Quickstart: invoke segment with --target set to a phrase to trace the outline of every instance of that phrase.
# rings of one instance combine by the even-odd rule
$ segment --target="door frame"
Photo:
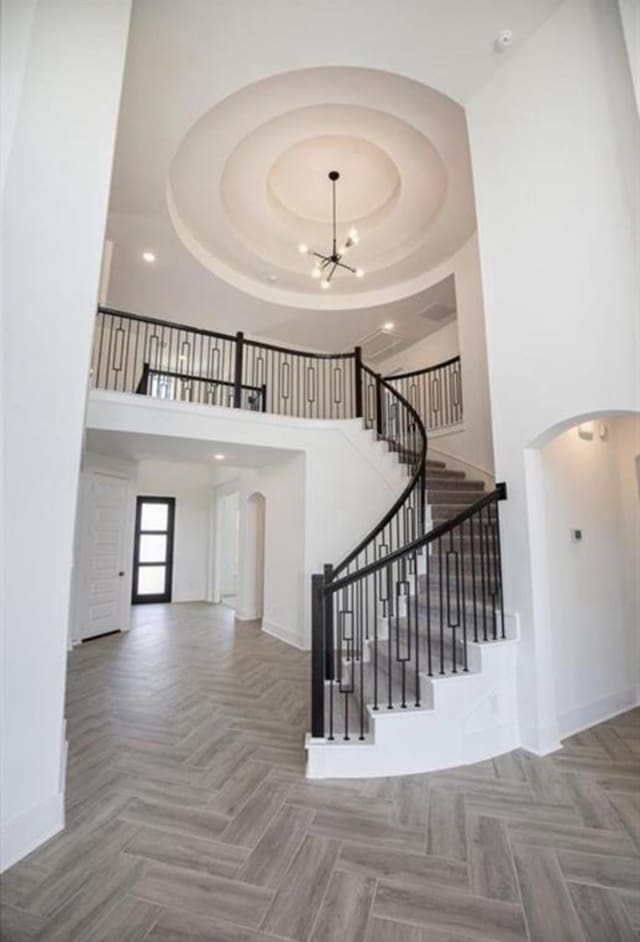
[[[166,497],[138,495],[136,499],[136,509],[135,516],[132,583],[131,604],[171,603],[172,599],[173,569],[175,525],[175,497]],[[166,533],[167,538],[167,550],[165,566],[165,587],[164,592],[159,594],[139,596],[137,592],[137,577],[139,567],[153,564],[141,563],[139,559],[140,537],[145,534],[160,535]],[[167,531],[141,531],[140,527],[143,504],[149,503],[164,504],[168,505]]]

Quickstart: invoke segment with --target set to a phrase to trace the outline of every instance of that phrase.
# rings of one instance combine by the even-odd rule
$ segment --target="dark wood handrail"
[[[396,380],[408,378],[432,372],[451,365],[461,360],[460,355],[459,355],[433,365],[407,372],[391,374],[384,378],[389,382],[392,382]]]
[[[195,381],[204,382],[213,385],[220,385],[233,388],[236,384],[230,381],[217,379],[211,377],[194,374],[184,373],[149,367],[147,371],[148,375],[166,376],[180,379],[184,381]],[[242,389],[258,392],[262,391],[260,386],[245,384],[241,384]]]
[[[237,338],[235,334],[230,334],[196,327],[155,317],[146,316],[105,306],[99,305],[97,309],[98,313],[105,314],[130,320],[159,326],[235,342]],[[262,341],[245,338],[243,343],[262,349],[267,349],[290,355],[297,355],[322,360],[355,358],[356,354],[354,350],[341,353],[322,353],[281,346]],[[383,378],[385,382],[392,382],[397,379],[402,379],[434,371],[460,361],[460,355],[433,365],[408,372],[389,375]]]
[[[178,330],[187,333],[191,333],[230,341],[236,343],[238,334],[228,334],[216,331],[208,330],[158,318],[145,316],[100,305],[97,310],[99,314],[104,314],[129,320]],[[355,357],[355,351],[349,351],[345,353],[331,354],[303,350],[271,344],[264,341],[254,340],[243,337],[243,345],[270,350],[292,356],[298,356],[320,360],[343,359],[351,359]]]
[[[402,405],[411,415],[422,438],[422,448],[417,468],[401,494],[384,516],[367,535],[333,570],[333,578],[354,560],[375,538],[389,523],[405,502],[424,474],[426,463],[428,440],[426,429],[418,413],[406,399],[384,379],[363,364],[362,371],[372,376],[383,386],[399,400]],[[337,584],[332,579],[331,586]]]
[[[236,338],[235,335],[203,329],[175,322],[165,320],[155,317],[149,317],[103,306],[98,306],[97,313],[127,319],[133,321],[155,325],[179,330],[188,333],[193,333],[204,336],[208,336],[235,342]]]
[[[472,504],[455,516],[438,525],[422,536],[389,553],[389,554],[362,567],[355,572],[333,581],[325,586],[329,590],[334,592],[346,587],[354,582],[382,569],[398,559],[406,557],[430,544],[473,516],[489,504],[507,499],[507,490],[506,483],[497,483],[495,489]]]

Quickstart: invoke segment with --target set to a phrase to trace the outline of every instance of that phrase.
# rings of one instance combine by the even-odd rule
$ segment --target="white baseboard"
[[[463,432],[467,429],[464,422],[435,429],[427,429],[428,437],[430,441],[442,437]]]
[[[0,834],[0,872],[3,872],[64,828],[64,792],[59,792],[33,808],[3,825]]]
[[[539,757],[544,757],[561,749],[562,745],[557,725],[548,728],[536,727],[532,727],[521,731],[520,738],[520,743],[522,749]]]
[[[622,713],[639,705],[639,692],[635,687],[613,694],[564,713],[558,716],[558,725],[561,737],[566,738],[594,725],[608,720]]]
[[[267,633],[279,640],[292,646],[300,650],[306,651],[310,649],[308,645],[304,644],[299,635],[282,626],[276,624],[263,619],[262,624],[262,629]]]

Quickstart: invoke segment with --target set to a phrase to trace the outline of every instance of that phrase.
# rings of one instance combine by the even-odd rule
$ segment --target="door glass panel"
[[[166,531],[168,528],[168,505],[164,503],[146,503],[142,502],[140,529],[144,531],[148,530],[153,531]]]
[[[160,566],[140,566],[138,570],[137,591],[137,595],[162,595],[165,591],[165,577],[166,567],[162,565]]]
[[[167,537],[163,534],[142,534],[140,538],[139,559],[140,562],[166,562],[166,557]]]

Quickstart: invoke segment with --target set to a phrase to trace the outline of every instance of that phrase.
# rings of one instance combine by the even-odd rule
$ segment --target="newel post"
[[[244,332],[238,331],[236,335],[235,360],[234,377],[234,389],[233,404],[234,408],[242,408],[242,386],[243,364]]]
[[[362,372],[362,347],[356,346],[354,350],[354,374],[355,394],[354,398],[355,406],[355,418],[363,418],[363,395]]]
[[[333,578],[333,565],[325,563],[323,576],[325,589],[324,596],[324,635],[325,657],[325,679],[330,681],[335,679],[334,652],[334,616],[333,593],[326,590]]]
[[[149,384],[150,364],[144,361],[143,366],[142,375],[137,387],[136,388],[136,394],[147,395],[149,394]]]
[[[323,593],[324,578],[322,574],[312,574],[311,617],[312,621],[311,678],[311,734],[313,738],[324,738],[324,687],[325,683],[324,640],[324,602]]]

